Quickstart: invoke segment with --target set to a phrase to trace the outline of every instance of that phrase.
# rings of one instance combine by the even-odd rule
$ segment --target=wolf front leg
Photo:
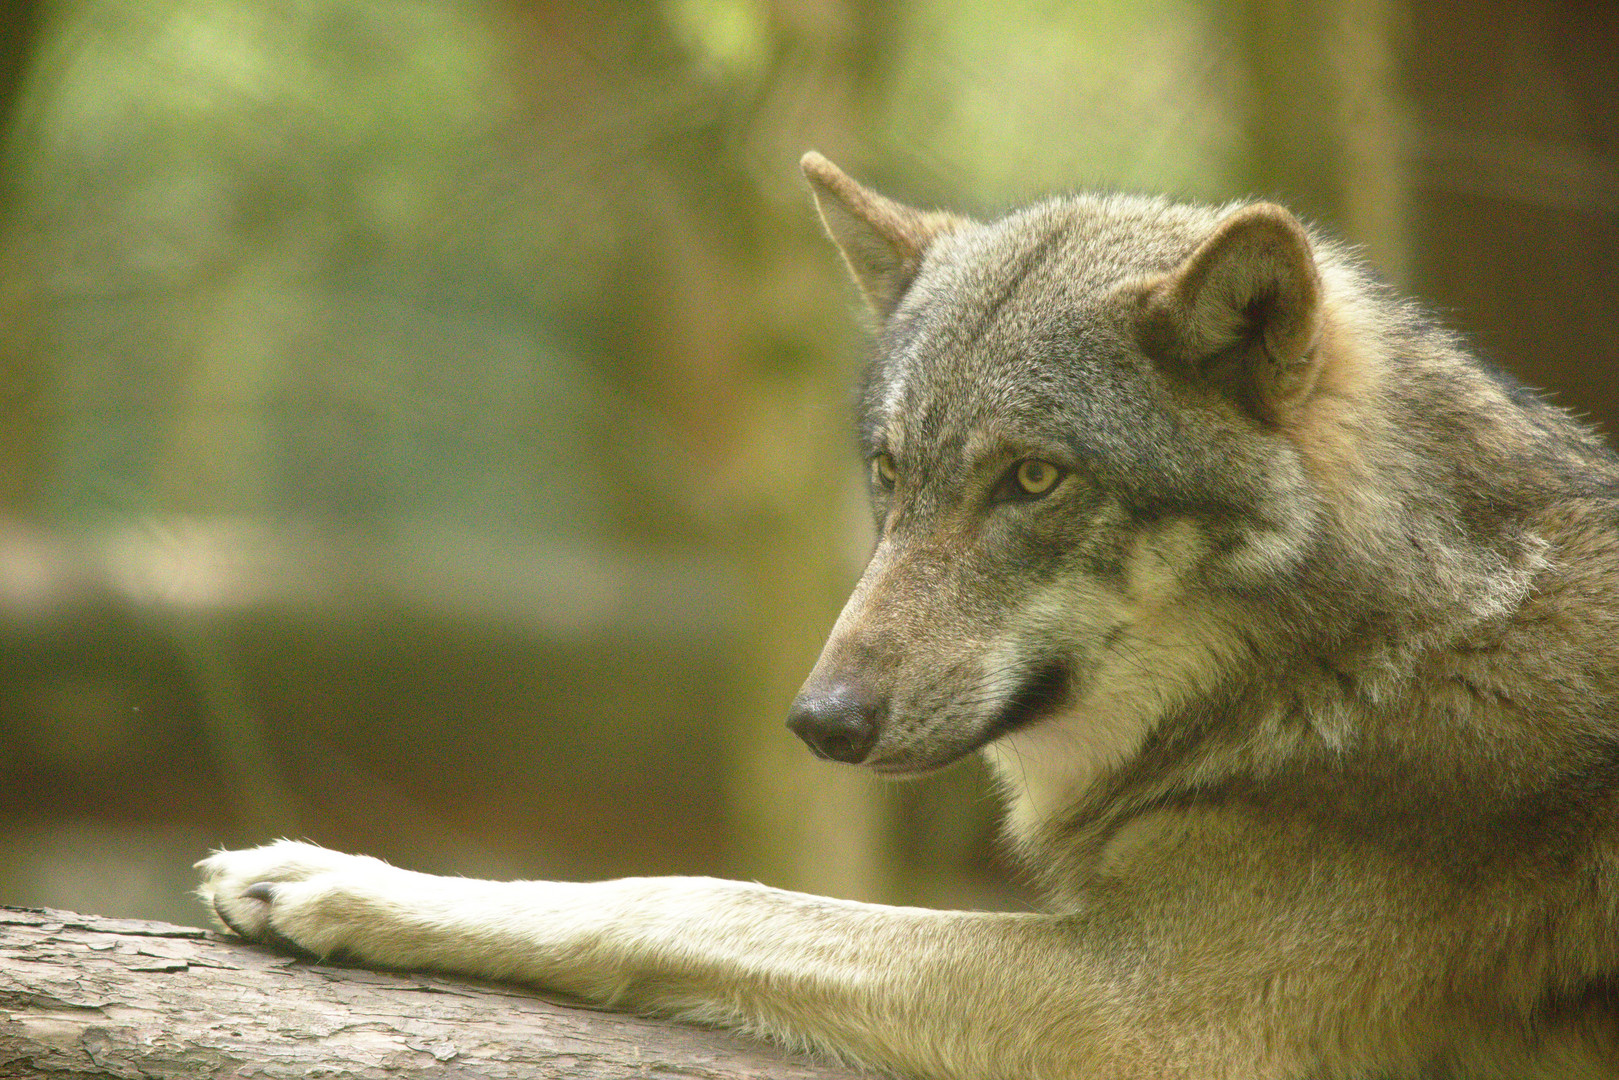
[[[376,965],[433,970],[521,982],[613,1006],[736,1028],[849,1060],[931,1080],[1245,1078],[1339,1075],[1343,1065],[1390,1064],[1343,1044],[1324,1054],[1324,1040],[1377,1038],[1339,1010],[1380,1014],[1358,986],[1363,974],[1388,990],[1404,985],[1398,963],[1374,972],[1350,960],[1368,949],[1366,922],[1330,947],[1318,940],[1306,956],[1275,947],[1287,927],[1244,925],[1214,903],[1202,928],[1132,895],[1101,895],[1065,914],[943,912],[830,900],[748,884],[699,878],[645,878],[594,883],[490,882],[416,874],[373,860],[286,841],[204,859],[202,897],[226,926],[249,938]]]
[[[736,882],[697,878],[647,878],[594,883],[490,882],[417,874],[374,860],[286,841],[255,849],[217,853],[202,862],[202,897],[223,925],[247,938],[382,966],[429,969],[520,982],[615,1006],[737,1028],[852,1061],[930,1078],[1168,1076],[1176,1072],[1144,1069],[1143,1044],[1105,1006],[1124,992],[1118,974],[1081,963],[1075,924],[1044,915],[941,912],[830,900]]]

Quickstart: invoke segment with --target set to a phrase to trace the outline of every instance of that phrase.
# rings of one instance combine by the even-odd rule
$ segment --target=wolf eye
[[[871,482],[885,490],[892,490],[898,478],[898,471],[892,456],[886,452],[875,455],[870,462]]]
[[[1016,465],[1013,475],[1016,496],[1027,499],[1033,499],[1042,497],[1051,491],[1063,475],[1062,470],[1052,463],[1037,459],[1025,459]]]

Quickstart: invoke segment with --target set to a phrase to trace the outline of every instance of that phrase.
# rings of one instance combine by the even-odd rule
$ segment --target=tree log
[[[666,1078],[806,1080],[853,1080],[854,1074],[732,1035],[674,1023],[561,1005],[518,988],[431,975],[370,971],[293,959],[212,931],[153,922],[99,917],[54,910],[0,907],[0,1076],[231,1077],[244,1076],[473,1077]]]

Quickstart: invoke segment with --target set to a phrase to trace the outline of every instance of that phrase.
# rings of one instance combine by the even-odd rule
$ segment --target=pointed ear
[[[1150,288],[1145,299],[1141,328],[1143,345],[1152,356],[1189,377],[1222,383],[1265,420],[1276,420],[1309,397],[1319,375],[1321,359],[1316,348],[1323,324],[1322,282],[1307,233],[1294,216],[1275,204],[1259,203],[1237,210],[1221,221],[1212,234],[1182,264]]]
[[[858,184],[824,157],[812,150],[801,159],[801,167],[809,182],[826,231],[842,253],[854,279],[873,311],[883,320],[891,315],[917,274],[927,247],[938,234],[963,225],[965,220],[945,213],[920,211],[895,202]]]

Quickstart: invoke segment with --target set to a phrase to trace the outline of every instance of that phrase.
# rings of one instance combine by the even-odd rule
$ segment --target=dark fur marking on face
[[[1068,670],[1059,663],[1051,663],[1033,671],[1030,677],[1006,703],[992,723],[987,727],[980,745],[986,745],[1001,737],[1031,725],[1048,716],[1069,699],[1070,681]]]
[[[973,336],[980,336],[1022,286],[1032,273],[1044,263],[1052,252],[1067,235],[1060,230],[1051,230],[1031,248],[1018,257],[1011,272],[1000,289],[986,307],[980,324]]]

